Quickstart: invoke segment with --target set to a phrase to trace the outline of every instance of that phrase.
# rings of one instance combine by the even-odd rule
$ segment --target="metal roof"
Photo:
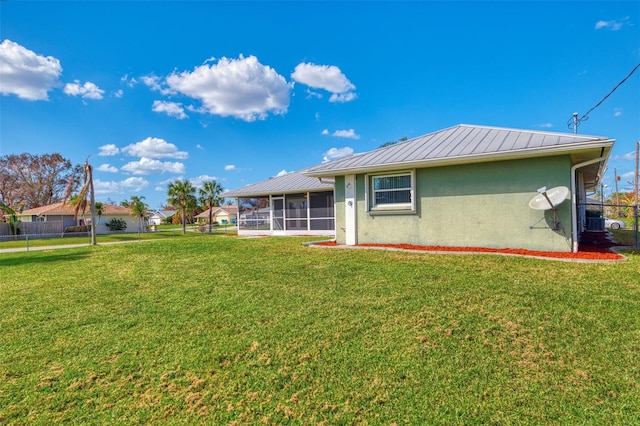
[[[281,176],[273,177],[261,182],[223,193],[221,196],[226,198],[231,197],[252,197],[263,196],[273,194],[278,194],[306,192],[313,192],[329,190],[333,190],[333,183],[321,182],[317,177],[309,177],[303,174],[307,169],[289,173]]]
[[[460,124],[456,126],[431,133],[368,152],[347,157],[318,165],[303,172],[309,176],[326,177],[348,173],[397,169],[401,167],[409,167],[451,164],[459,164],[500,159],[521,158],[593,150],[596,159],[603,153],[602,148],[606,148],[608,154],[614,141],[605,137],[491,127]]]

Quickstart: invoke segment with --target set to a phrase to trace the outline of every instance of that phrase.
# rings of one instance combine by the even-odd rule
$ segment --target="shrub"
[[[127,226],[127,224],[125,220],[118,218],[114,218],[107,222],[106,225],[110,231],[122,231],[126,230]]]

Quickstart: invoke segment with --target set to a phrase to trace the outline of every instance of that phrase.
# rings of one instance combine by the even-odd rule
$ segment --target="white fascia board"
[[[267,192],[253,192],[241,193],[238,191],[228,191],[234,193],[225,197],[227,198],[245,198],[266,197],[272,195],[288,195],[302,193],[309,193],[322,192],[333,191],[334,189],[333,187],[319,188],[318,187],[310,189],[300,189],[278,190],[274,190]]]

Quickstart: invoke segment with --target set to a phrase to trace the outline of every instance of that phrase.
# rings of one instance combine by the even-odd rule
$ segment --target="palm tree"
[[[148,205],[142,201],[145,197],[132,196],[129,203],[127,203],[129,208],[131,209],[133,215],[137,217],[139,222],[139,232],[142,228],[142,222],[145,216],[148,211]]]
[[[186,234],[186,226],[187,210],[195,208],[196,204],[196,198],[195,196],[196,188],[188,181],[177,180],[169,184],[167,193],[168,197],[168,203],[173,206],[180,209],[181,213],[183,234]]]
[[[83,169],[83,185],[76,197],[75,203],[74,217],[76,220],[80,211],[84,214],[88,205],[90,209],[91,217],[91,225],[90,229],[91,233],[91,244],[96,246],[95,217],[96,213],[95,204],[95,197],[92,173],[92,167],[86,159]],[[74,180],[75,176],[72,175],[69,181],[63,203],[66,204],[67,199],[70,195],[72,188],[72,184]],[[87,200],[87,196],[89,196],[89,200]]]
[[[214,180],[204,182],[202,187],[199,191],[200,198],[199,200],[201,204],[208,207],[209,211],[209,233],[213,232],[212,231],[213,212],[212,208],[215,206],[220,206],[220,204],[223,200],[219,196],[223,189],[221,185],[215,180]]]
[[[96,202],[95,205],[95,209],[96,213],[98,216],[98,223],[99,225],[100,221],[102,215],[104,211],[104,207],[103,203],[99,202]]]

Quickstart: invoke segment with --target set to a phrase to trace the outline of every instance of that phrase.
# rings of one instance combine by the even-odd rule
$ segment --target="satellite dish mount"
[[[566,200],[566,198],[569,193],[569,188],[565,186],[560,186],[552,188],[548,190],[546,186],[537,189],[538,194],[532,198],[529,203],[529,207],[535,210],[552,210],[554,217],[553,230],[558,230],[560,223],[557,212],[557,206]]]

